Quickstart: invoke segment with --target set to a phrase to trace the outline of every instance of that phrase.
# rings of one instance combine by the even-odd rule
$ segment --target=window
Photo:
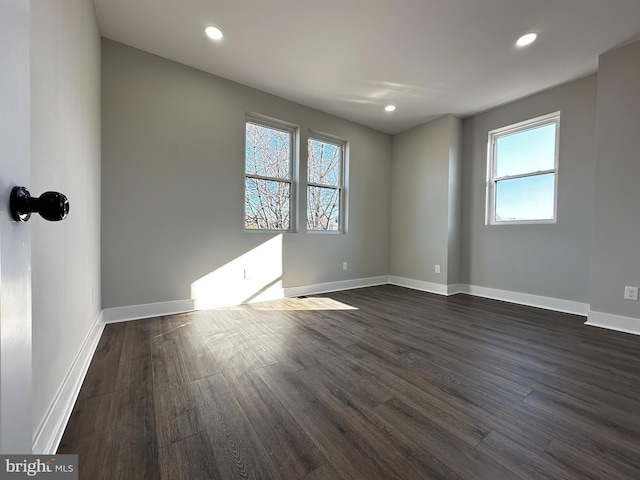
[[[294,193],[293,173],[294,129],[286,126],[260,120],[248,119],[246,123],[245,152],[245,218],[244,225],[246,230],[256,230],[289,231],[293,228],[291,216]]]
[[[556,223],[556,203],[559,129],[560,111],[547,115],[489,132],[487,190],[487,223],[491,225],[521,223]]]
[[[311,231],[329,231],[338,232],[343,231],[344,177],[343,173],[344,167],[344,144],[338,141],[312,136],[308,140],[307,211],[307,229]]]

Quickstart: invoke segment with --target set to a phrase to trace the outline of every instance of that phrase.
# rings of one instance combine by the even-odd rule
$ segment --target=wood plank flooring
[[[106,327],[58,451],[79,454],[81,479],[222,479],[367,479],[470,479],[637,480],[640,476],[640,337],[584,326],[584,318],[463,295],[442,297],[393,286],[384,286],[110,325]]]

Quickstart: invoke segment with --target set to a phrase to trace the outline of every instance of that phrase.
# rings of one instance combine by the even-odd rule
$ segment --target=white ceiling
[[[446,113],[466,116],[596,71],[599,54],[640,37],[640,0],[94,0],[101,34],[105,37],[391,134],[397,133]],[[515,48],[514,41],[529,30],[541,33],[538,42],[527,48]],[[225,38],[216,44],[204,35],[205,25],[216,24],[224,31]],[[389,103],[399,106],[394,113],[386,113],[382,108]]]

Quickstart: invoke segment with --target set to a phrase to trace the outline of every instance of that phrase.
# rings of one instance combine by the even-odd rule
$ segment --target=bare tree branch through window
[[[312,138],[308,139],[308,168],[307,207],[307,229],[318,231],[339,231],[341,227],[341,213],[343,177],[343,145]]]
[[[295,227],[295,221],[292,217],[293,206],[297,199],[293,198],[297,191],[294,182],[294,129],[267,120],[247,119],[245,135],[245,216],[244,225],[246,230],[289,231]],[[345,200],[344,171],[344,143],[312,135],[308,138],[307,187],[307,231],[344,232],[344,206]]]
[[[290,230],[291,226],[290,214],[291,210],[292,179],[292,148],[293,132],[247,121],[246,126],[245,159],[245,229],[256,230]]]

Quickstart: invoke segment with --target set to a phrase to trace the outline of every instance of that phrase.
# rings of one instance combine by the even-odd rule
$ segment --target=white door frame
[[[9,195],[14,184],[29,187],[30,175],[30,57],[29,53],[30,0],[0,0],[0,453],[32,454],[32,425],[31,398],[32,392],[31,293],[31,252],[30,229],[28,224],[13,222],[9,212]]]

